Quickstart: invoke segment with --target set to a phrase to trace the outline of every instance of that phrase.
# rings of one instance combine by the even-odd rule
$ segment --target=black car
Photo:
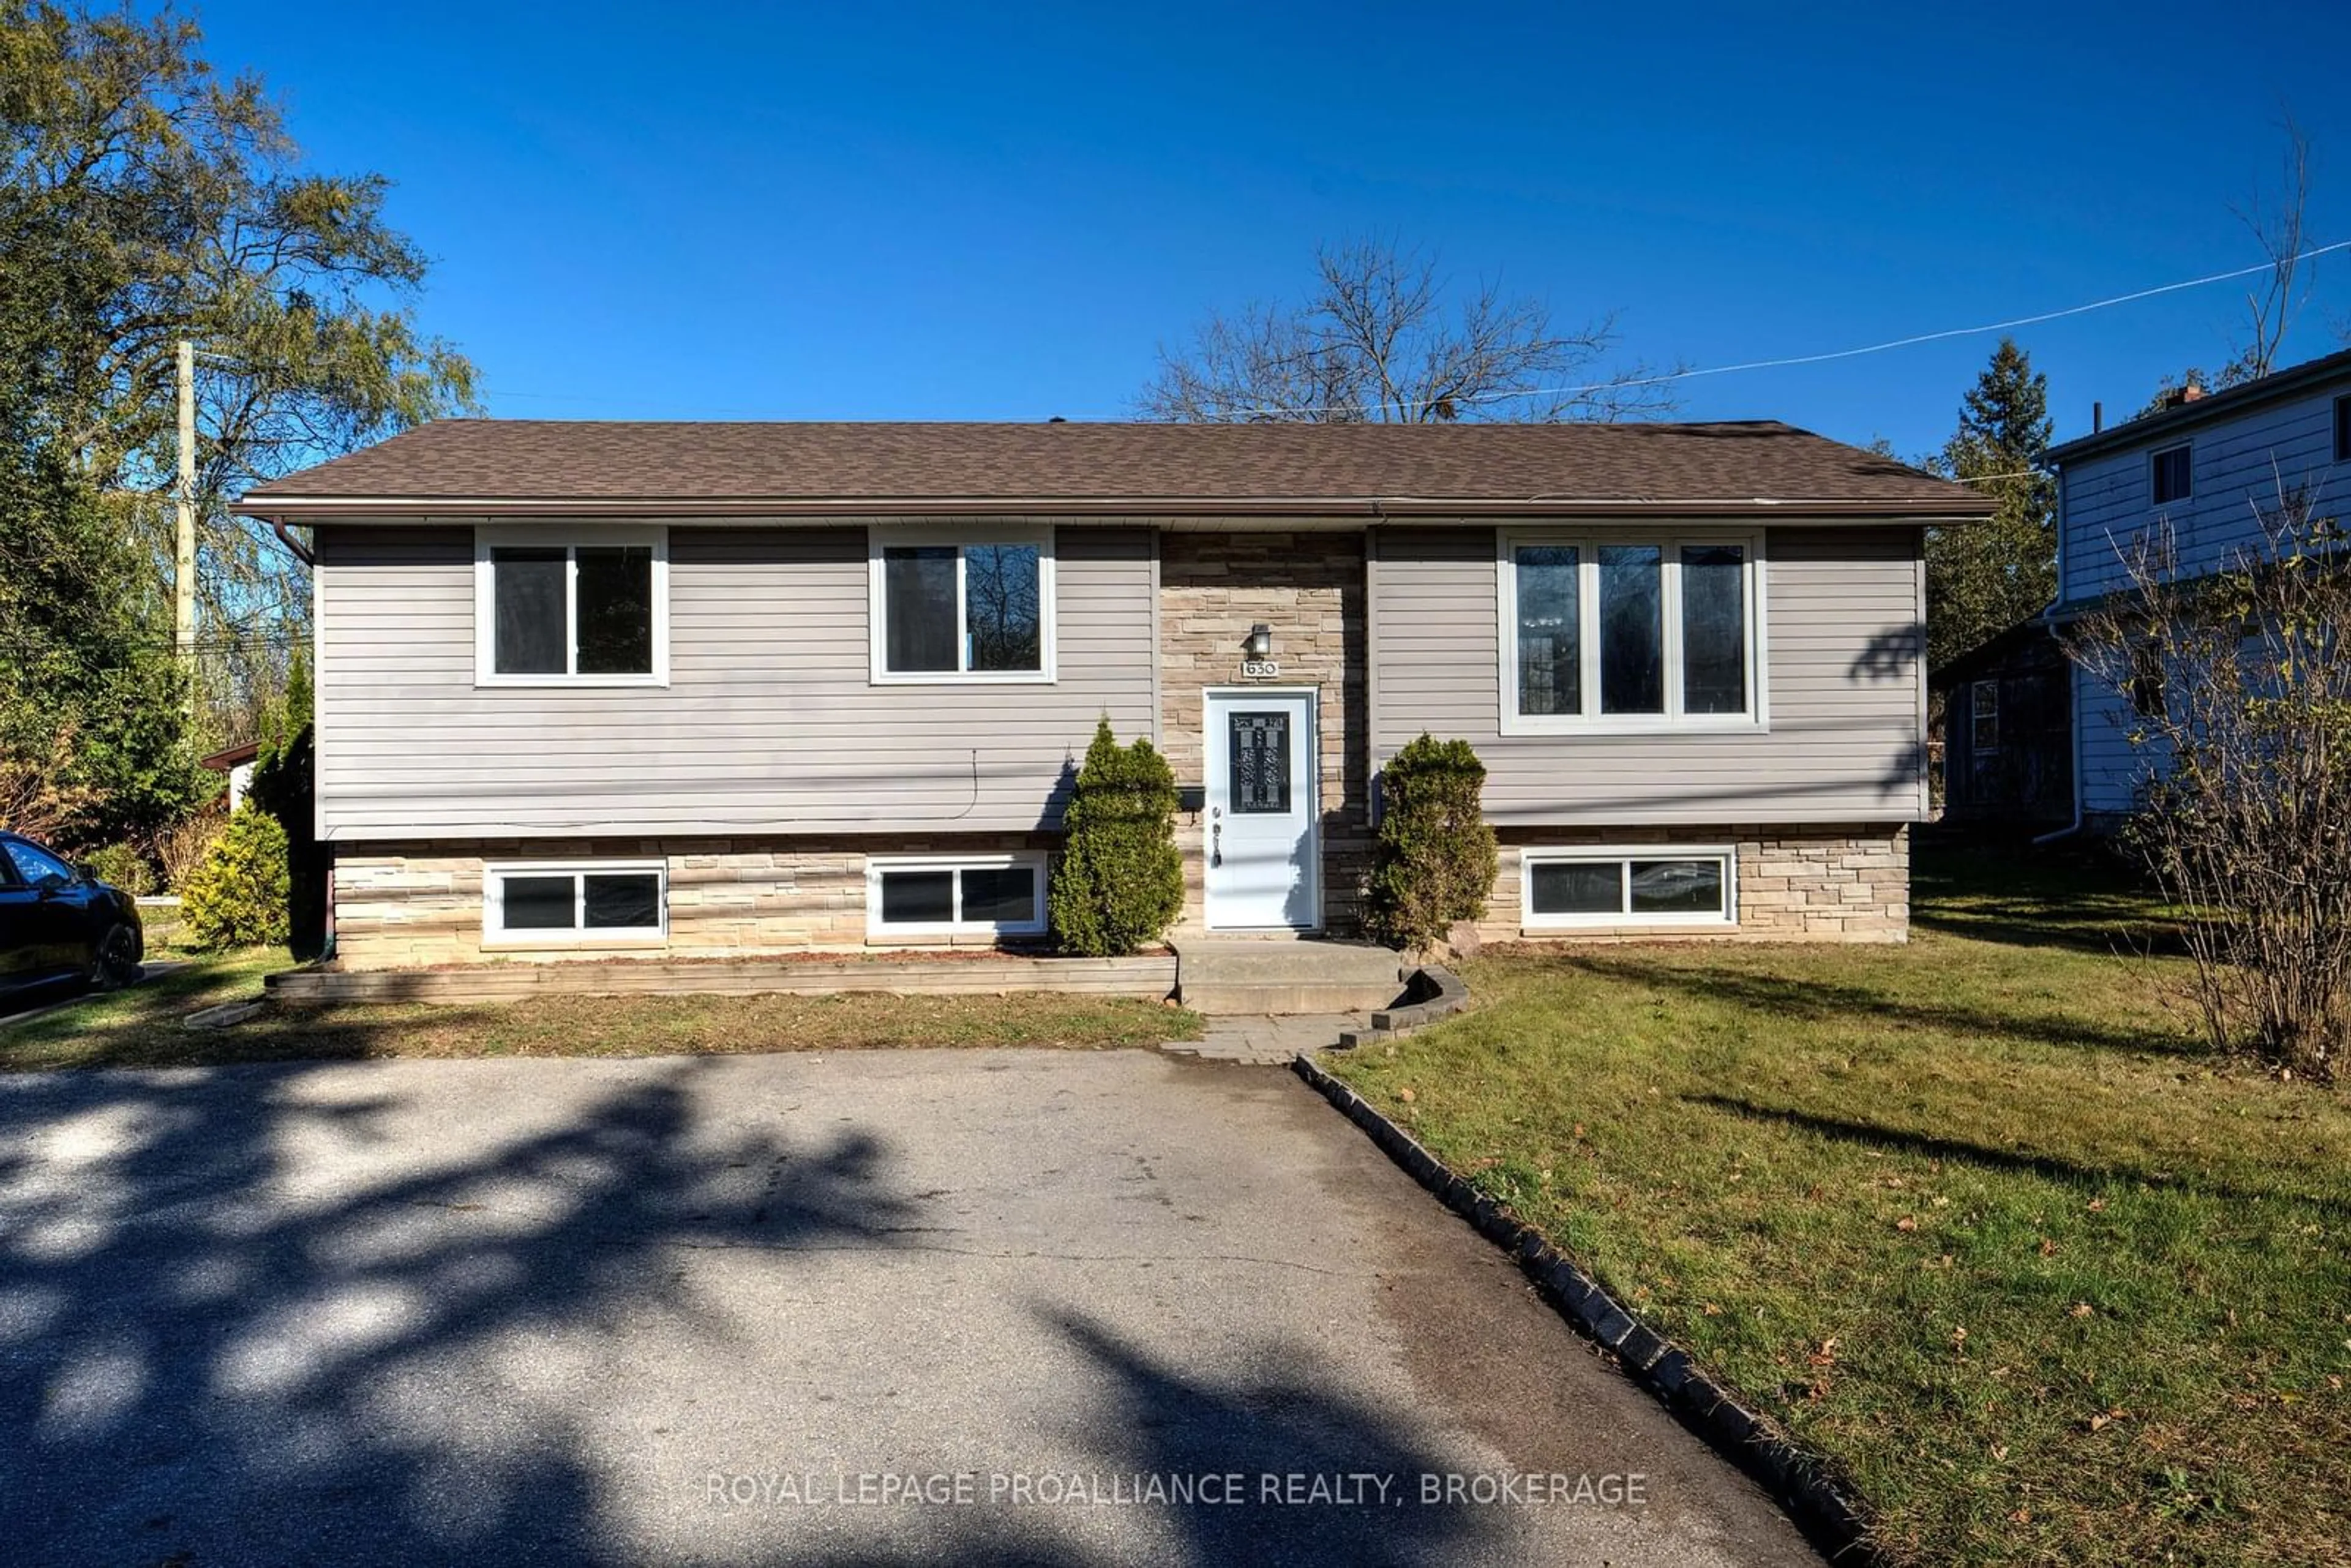
[[[143,930],[133,897],[79,872],[61,857],[20,834],[0,831],[0,997],[32,986],[77,981],[111,989],[139,978],[143,954]]]

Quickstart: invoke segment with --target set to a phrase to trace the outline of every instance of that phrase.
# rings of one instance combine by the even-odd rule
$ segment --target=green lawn
[[[1877,1544],[1897,1562],[2351,1563],[2351,1094],[2273,1081],[2204,1055],[2190,1018],[2164,999],[2177,965],[2159,911],[2089,864],[2046,866],[1921,852],[1913,942],[1906,947],[1624,947],[1492,955],[1466,965],[1476,1010],[1395,1046],[1332,1061],[1332,1069],[1580,1261],[1845,1475],[1873,1508]]]
[[[225,1029],[195,1031],[182,1027],[187,1014],[218,1003],[260,997],[262,975],[288,962],[277,948],[207,956],[123,992],[92,997],[22,1022],[0,1019],[0,1071],[116,1066],[169,1066],[283,1060],[486,1056],[632,1056],[935,1046],[1050,1046],[1088,1048],[1146,1046],[1198,1034],[1197,1014],[1139,1000],[1040,994],[994,997],[844,995],[737,997],[554,997],[481,1007],[422,1003],[298,1005],[272,1002],[260,1016]]]

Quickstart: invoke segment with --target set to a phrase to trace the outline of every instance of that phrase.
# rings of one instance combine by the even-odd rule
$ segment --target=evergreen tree
[[[2055,483],[2044,467],[2053,426],[2047,412],[2046,376],[2033,371],[2027,354],[2011,339],[2002,339],[1980,379],[1964,396],[1958,429],[1929,466],[1993,499],[1999,508],[1991,518],[1960,527],[1930,529],[1927,543],[1929,664],[1941,666],[2045,608],[2055,592]]]

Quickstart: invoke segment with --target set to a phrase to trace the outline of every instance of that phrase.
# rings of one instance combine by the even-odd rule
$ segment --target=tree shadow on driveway
[[[765,1132],[715,1134],[690,1104],[691,1061],[619,1082],[551,1122],[453,1159],[381,1148],[359,1179],[320,1180],[305,1147],[387,1140],[393,1098],[308,1081],[352,1069],[310,1064],[187,1071],[27,1074],[0,1082],[0,1551],[16,1561],[62,1563],[625,1562],[630,1554],[602,1513],[587,1437],[562,1406],[476,1369],[518,1343],[694,1308],[674,1264],[676,1248],[890,1245],[912,1207],[882,1184],[882,1149],[870,1134],[845,1128],[818,1149],[789,1148]]]
[[[1123,1476],[1242,1477],[1245,1500],[1238,1504],[1169,1505],[1153,1511],[1175,1522],[1183,1551],[1168,1561],[1207,1567],[1244,1562],[1367,1565],[1495,1560],[1501,1511],[1489,1506],[1420,1502],[1420,1477],[1447,1474],[1447,1458],[1389,1416],[1303,1374],[1294,1354],[1267,1357],[1284,1370],[1242,1383],[1217,1384],[1186,1375],[1081,1315],[1045,1310],[1040,1312],[1084,1354],[1110,1396],[1085,1441],[1104,1472]],[[1341,1478],[1378,1475],[1393,1481],[1385,1494],[1366,1487],[1360,1503],[1266,1500],[1263,1478]]]

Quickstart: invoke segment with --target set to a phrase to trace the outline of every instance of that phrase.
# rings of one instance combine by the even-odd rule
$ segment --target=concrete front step
[[[1186,1007],[1211,1015],[1346,1014],[1384,1008],[1395,1001],[1404,988],[1404,968],[1395,952],[1374,945],[1286,938],[1177,938],[1177,995]]]

